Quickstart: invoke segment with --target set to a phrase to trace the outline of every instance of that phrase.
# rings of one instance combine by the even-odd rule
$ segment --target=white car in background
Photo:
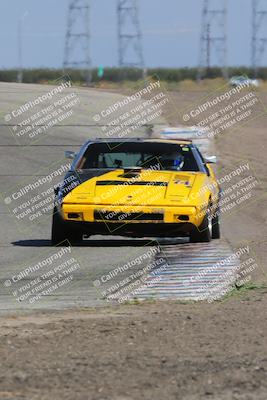
[[[160,132],[160,137],[166,139],[172,139],[179,140],[183,139],[190,140],[197,146],[204,155],[210,154],[210,141],[208,135],[209,131],[203,127],[191,126],[181,126],[183,125],[175,127],[167,127],[163,128]]]
[[[260,83],[259,80],[255,79],[251,79],[246,76],[234,76],[229,80],[230,85],[235,87],[240,85],[243,84],[247,84],[248,86],[259,87]]]

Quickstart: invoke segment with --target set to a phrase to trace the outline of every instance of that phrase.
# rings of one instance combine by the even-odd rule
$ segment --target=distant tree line
[[[94,68],[92,71],[92,82],[95,83],[102,80],[112,82],[133,81],[142,79],[143,75],[143,70],[136,68],[105,68],[103,77],[99,78],[98,73],[98,69]],[[179,82],[185,80],[196,80],[197,74],[197,68],[148,68],[146,72],[148,76],[155,75],[161,80],[169,82]],[[23,82],[28,83],[41,83],[53,81],[63,76],[64,74],[61,69],[27,69],[23,71]],[[247,67],[231,67],[227,69],[229,77],[236,75],[246,75],[252,78],[254,75],[252,69]],[[17,70],[13,69],[4,69],[0,71],[0,81],[9,82],[17,82]],[[85,81],[85,73],[81,70],[73,70],[68,70],[68,74],[73,82],[82,83]],[[213,67],[206,73],[205,78],[214,78],[221,77],[222,73],[220,68],[216,67]],[[257,78],[264,80],[267,80],[267,67],[259,68]]]

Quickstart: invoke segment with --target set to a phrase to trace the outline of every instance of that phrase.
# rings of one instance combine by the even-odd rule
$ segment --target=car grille
[[[163,213],[151,213],[133,212],[129,213],[123,212],[103,211],[95,210],[94,213],[94,220],[97,221],[116,221],[120,222],[136,220],[141,221],[163,221],[164,217]]]

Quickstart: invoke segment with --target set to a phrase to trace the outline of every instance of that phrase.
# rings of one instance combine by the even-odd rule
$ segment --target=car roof
[[[103,138],[95,138],[97,139],[88,140],[87,143],[105,143],[103,142],[110,143],[110,142],[115,143],[117,142],[121,143],[125,142],[125,143],[129,142],[142,143],[149,142],[154,143],[158,143],[187,144],[192,144],[192,140],[188,139],[180,138],[182,139],[174,139],[170,138],[166,139],[162,138],[123,138],[124,139],[118,138],[113,138],[109,139]]]

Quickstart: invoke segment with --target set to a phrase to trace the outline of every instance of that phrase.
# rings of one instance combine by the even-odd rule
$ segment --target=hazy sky
[[[1,51],[0,68],[16,67],[18,62],[17,28],[19,17],[24,15],[23,26],[23,67],[61,67],[63,59],[64,38],[66,29],[66,21],[68,5],[68,0],[0,0],[0,47]],[[199,58],[199,42],[202,0],[139,0],[141,29],[143,33],[143,46],[146,65],[154,67],[197,66]],[[116,12],[116,0],[91,0],[91,56],[93,65],[118,66]],[[228,65],[250,65],[251,53],[251,0],[228,0],[229,4],[228,31]]]

